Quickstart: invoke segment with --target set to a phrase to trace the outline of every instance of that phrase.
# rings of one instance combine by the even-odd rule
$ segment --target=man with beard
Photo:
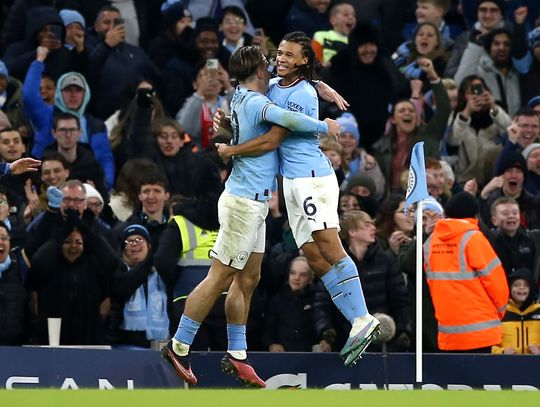
[[[466,77],[473,74],[477,74],[485,80],[487,86],[491,90],[496,101],[511,115],[515,114],[521,105],[521,94],[519,80],[519,75],[512,65],[511,52],[511,35],[509,31],[503,28],[499,28],[492,31],[484,37],[484,47],[472,41],[469,42],[464,52],[459,66],[454,78],[458,84]]]
[[[372,144],[379,139],[384,132],[388,114],[388,105],[410,94],[409,83],[396,67],[390,58],[382,56],[380,52],[380,33],[376,27],[367,23],[357,24],[349,36],[349,43],[346,49],[339,52],[332,58],[330,70],[321,72],[323,79],[328,83],[350,103],[350,111],[357,120],[359,131],[362,136],[362,147],[369,150]],[[327,110],[328,115],[338,115],[337,112],[332,112],[327,108],[322,108]]]
[[[481,201],[481,215],[483,220],[487,225],[491,225],[490,209],[495,200],[503,196],[513,198],[518,202],[521,213],[521,223],[526,227],[530,229],[535,229],[540,228],[539,204],[539,200],[524,190],[525,175],[527,171],[527,165],[525,160],[521,154],[517,152],[512,152],[503,158],[495,177],[484,187],[480,195]]]

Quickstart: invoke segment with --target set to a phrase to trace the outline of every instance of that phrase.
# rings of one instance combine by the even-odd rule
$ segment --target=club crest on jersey
[[[242,263],[246,261],[248,257],[248,253],[246,251],[242,251],[237,254],[236,259],[238,262]]]

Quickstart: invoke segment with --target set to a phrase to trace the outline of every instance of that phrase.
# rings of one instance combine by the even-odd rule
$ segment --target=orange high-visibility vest
[[[424,266],[438,324],[438,345],[441,350],[468,350],[486,347],[501,343],[502,333],[501,320],[507,305],[509,292],[505,273],[497,256],[485,236],[480,232],[475,219],[444,219],[438,221],[432,234],[424,244]]]

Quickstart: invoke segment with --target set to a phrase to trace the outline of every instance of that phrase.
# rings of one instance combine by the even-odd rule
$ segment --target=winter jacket
[[[502,333],[501,321],[508,302],[509,291],[505,273],[500,261],[486,238],[479,230],[477,219],[452,219],[448,218],[437,221],[432,234],[424,244],[424,265],[427,281],[430,289],[438,325],[438,345],[441,350],[451,351],[462,350],[473,350],[501,343]]]
[[[2,110],[6,115],[10,122],[12,128],[17,129],[25,124],[26,124],[25,116],[23,106],[23,98],[22,85],[20,81],[10,76],[6,90],[7,98],[2,108]]]
[[[3,272],[0,278],[0,344],[5,346],[8,345],[20,345],[26,342],[27,327],[28,319],[28,298],[26,289],[23,280],[23,276],[19,262],[12,259],[12,262],[8,269]]]
[[[55,112],[60,111],[71,113],[79,117],[83,134],[81,141],[89,144],[104,173],[107,190],[111,190],[115,180],[115,164],[108,138],[106,127],[102,121],[85,112],[90,99],[90,89],[84,77],[79,75],[85,85],[85,93],[83,101],[79,109],[75,111],[68,109],[63,102],[61,91],[57,86],[55,97],[55,106],[47,105],[41,97],[39,89],[44,67],[43,62],[35,61],[30,66],[23,85],[23,92],[26,114],[35,129],[34,145],[32,151],[34,157],[41,158],[46,147],[55,142],[51,132]]]
[[[508,115],[502,108],[498,108],[496,115],[492,116],[493,124],[476,132],[471,125],[471,118],[465,121],[459,113],[456,117],[454,112],[453,123],[448,134],[447,141],[449,145],[458,147],[458,160],[455,167],[456,182],[463,183],[473,178],[483,179],[483,166],[486,164],[481,160],[488,152],[491,147],[493,147],[502,140],[501,136],[512,123],[511,119]]]
[[[495,99],[508,113],[511,117],[515,114],[521,106],[521,95],[519,79],[519,75],[514,68],[510,68],[508,74],[504,75],[495,65],[492,59],[486,52],[483,47],[470,41],[464,52],[458,69],[454,77],[455,81],[459,84],[468,76],[475,74],[483,78]]]
[[[531,344],[540,346],[540,304],[534,303],[529,306],[524,310],[520,310],[516,305],[512,299],[510,299],[506,313],[502,321],[503,329],[502,343],[492,347],[492,353],[501,354],[508,348],[514,348],[518,354],[530,354],[528,347]]]

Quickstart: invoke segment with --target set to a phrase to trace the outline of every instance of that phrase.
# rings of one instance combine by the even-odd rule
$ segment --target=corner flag
[[[405,214],[411,205],[428,197],[429,195],[427,188],[424,154],[423,142],[418,142],[413,147],[411,155],[411,159],[408,176],[406,198],[404,209]]]

